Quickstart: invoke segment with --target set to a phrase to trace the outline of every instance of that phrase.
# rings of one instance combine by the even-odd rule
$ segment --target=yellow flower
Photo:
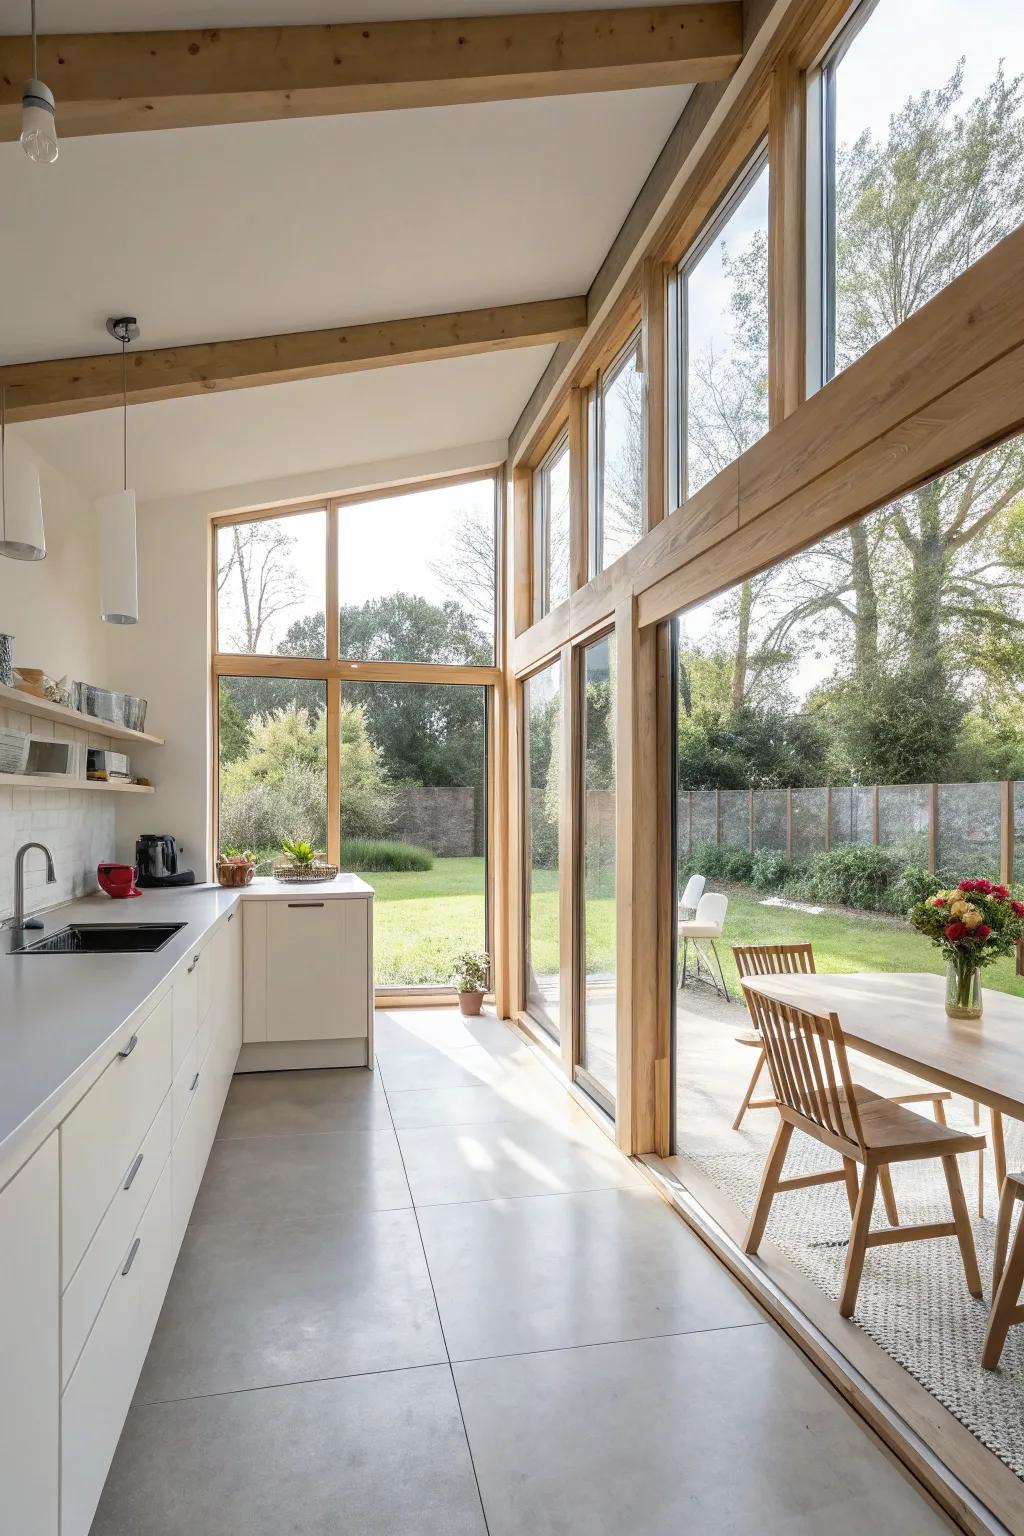
[[[959,899],[952,902],[949,907],[950,915],[957,918],[969,910],[967,901]]]
[[[973,930],[981,924],[982,920],[982,914],[973,907],[968,907],[962,915],[961,920],[968,929]]]

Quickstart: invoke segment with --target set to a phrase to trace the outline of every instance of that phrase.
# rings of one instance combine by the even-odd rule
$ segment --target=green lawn
[[[377,985],[446,984],[450,978],[453,958],[462,949],[482,949],[484,944],[484,862],[483,858],[437,859],[429,872],[369,873],[365,877],[375,890],[375,968]],[[787,908],[763,906],[760,895],[746,888],[730,888],[725,942],[719,946],[727,980],[735,992],[739,984],[729,945],[737,943],[812,941],[820,971],[890,970],[943,972],[941,954],[905,923],[868,914],[835,912],[813,915]],[[530,931],[531,959],[536,974],[552,976],[558,973],[558,894],[556,870],[538,870],[533,872]],[[592,896],[587,901],[588,970],[595,972],[613,972],[615,943],[614,904],[611,896]],[[1012,957],[986,969],[982,978],[986,986],[1024,997],[1024,978],[1015,977]]]
[[[733,943],[813,942],[816,966],[819,971],[924,971],[942,974],[946,967],[939,951],[905,922],[867,914],[862,916],[830,911],[818,916],[786,908],[762,906],[763,896],[746,888],[728,888],[729,903],[724,943],[718,945],[727,981],[738,989],[738,979],[730,947]],[[983,985],[1024,997],[1024,978],[1016,977],[1013,957],[984,969]]]
[[[375,888],[375,921],[374,925],[375,977],[377,985],[445,985],[451,980],[453,959],[463,949],[484,949],[485,866],[482,858],[436,859],[430,872],[369,872],[360,876]]]

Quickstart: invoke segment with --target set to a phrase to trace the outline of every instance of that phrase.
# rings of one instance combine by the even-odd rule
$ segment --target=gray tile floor
[[[760,1311],[503,1024],[429,1009],[378,1015],[378,1071],[254,1075],[236,1078],[139,1388],[93,1528],[93,1536],[572,1536],[723,1536],[727,1533],[851,1536],[864,1530],[919,1536],[948,1529]]]

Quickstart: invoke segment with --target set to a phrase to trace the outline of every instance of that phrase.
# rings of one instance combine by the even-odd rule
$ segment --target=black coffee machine
[[[152,889],[191,885],[196,882],[193,870],[180,867],[178,846],[174,837],[166,834],[142,834],[136,842],[137,885],[144,889]]]

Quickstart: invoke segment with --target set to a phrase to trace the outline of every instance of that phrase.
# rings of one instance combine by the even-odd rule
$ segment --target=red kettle
[[[111,897],[117,899],[141,896],[142,892],[136,887],[135,880],[136,872],[133,866],[125,864],[109,863],[100,863],[97,868],[97,877],[100,887]]]

